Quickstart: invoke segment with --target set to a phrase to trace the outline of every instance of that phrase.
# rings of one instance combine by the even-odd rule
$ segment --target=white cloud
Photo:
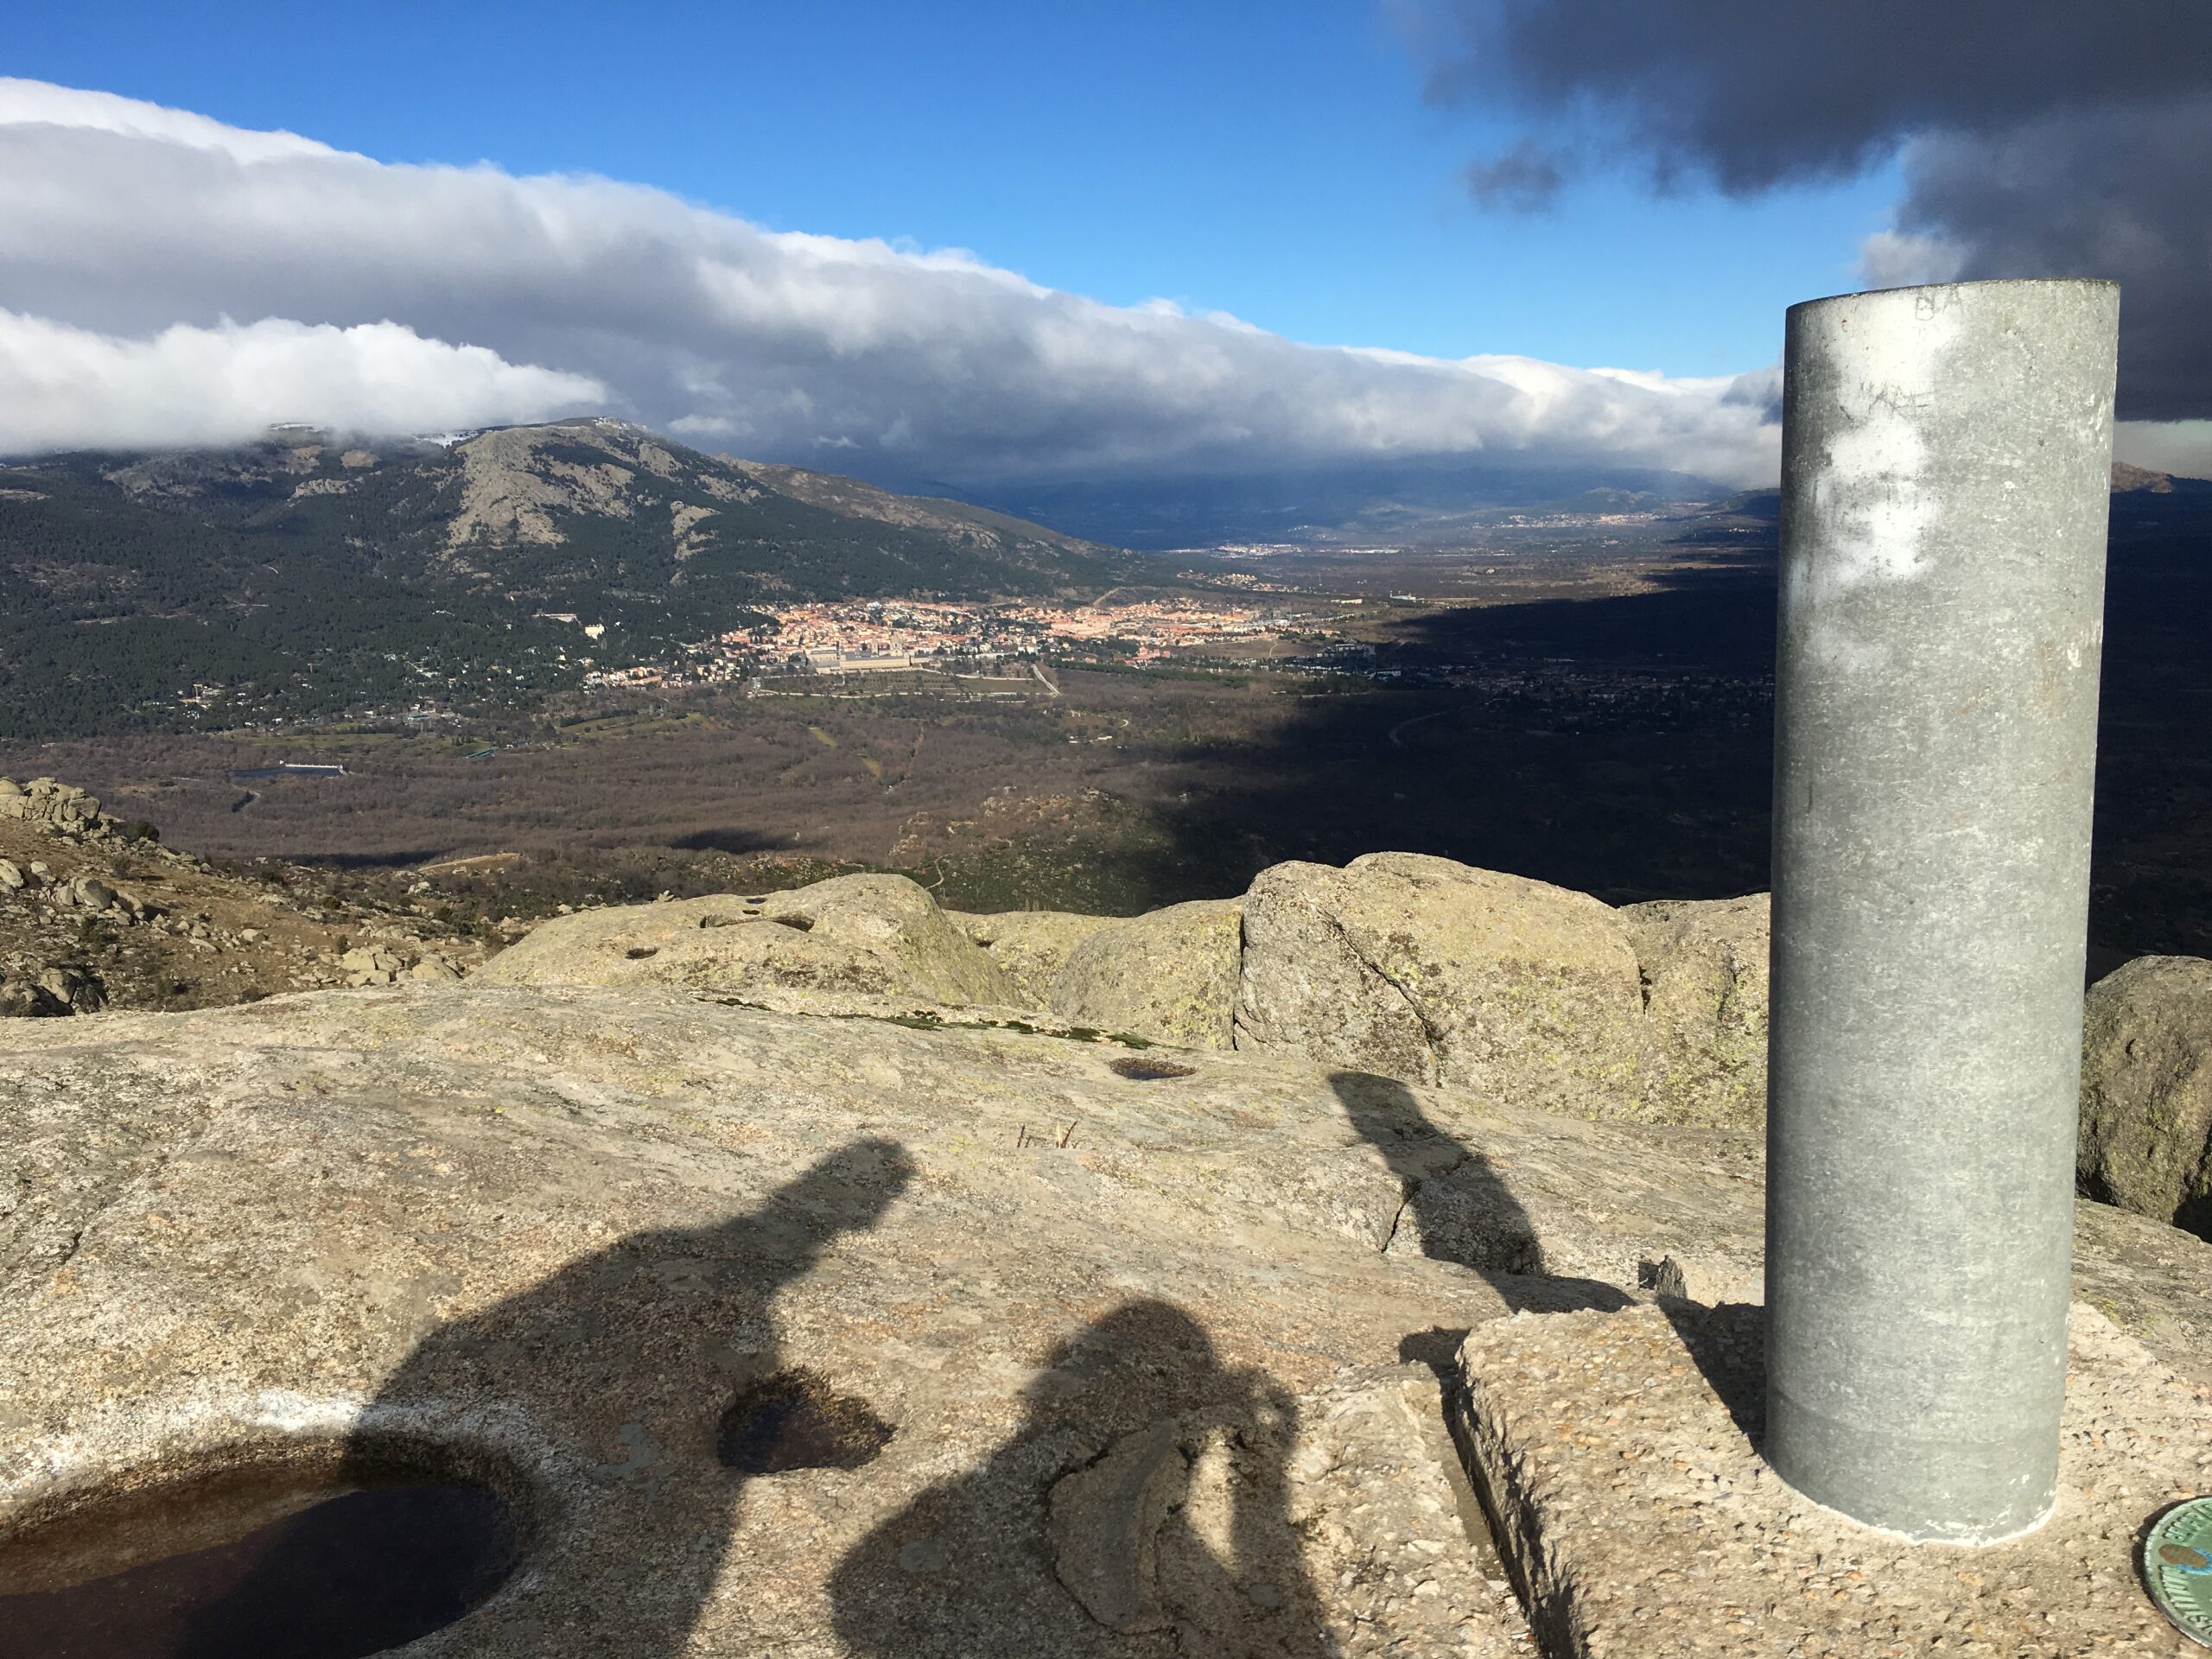
[[[276,320],[204,327],[175,324],[147,339],[121,338],[0,309],[0,454],[57,448],[141,448],[243,441],[280,422],[304,422],[346,432],[419,431],[540,419],[601,403],[606,390],[587,377],[506,362],[486,348],[449,345],[388,321],[340,327]]]
[[[1881,289],[1949,282],[1957,277],[1967,264],[1967,251],[1942,237],[1906,233],[1887,229],[1866,238],[1860,247],[1859,272],[1870,288]]]
[[[1779,448],[1770,400],[1731,380],[1683,380],[1482,355],[1459,361],[1295,343],[1229,317],[1191,315],[1168,302],[1118,308],[1035,284],[965,253],[765,230],[651,188],[575,176],[516,177],[494,168],[385,164],[287,134],[258,134],[113,96],[0,79],[0,297],[26,341],[38,317],[60,339],[100,337],[125,361],[136,340],[168,363],[199,362],[209,374],[200,436],[231,436],[245,409],[314,401],[313,373],[336,377],[327,406],[355,408],[354,424],[412,429],[508,417],[598,385],[597,406],[763,458],[803,460],[832,448],[849,470],[961,482],[1264,470],[1458,455],[1516,467],[1584,462],[1681,469],[1736,484],[1771,480]],[[16,448],[80,442],[86,429],[137,430],[142,397],[120,381],[88,376],[70,398],[10,398],[3,442]],[[296,375],[249,395],[220,354],[187,349],[205,334],[241,350],[257,329],[288,330]],[[165,380],[163,442],[192,427],[194,386],[188,377]],[[440,413],[473,397],[505,414]],[[302,409],[274,418],[330,418]]]
[[[200,115],[108,93],[62,87],[48,83],[0,77],[0,118],[13,124],[51,124],[162,141],[223,152],[239,161],[250,162],[285,156],[337,154],[330,147],[286,131],[260,132],[235,128]]]

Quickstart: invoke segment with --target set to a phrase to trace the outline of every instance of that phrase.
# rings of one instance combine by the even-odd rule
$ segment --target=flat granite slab
[[[2151,1518],[2173,1502],[2212,1491],[2212,1395],[2184,1381],[2093,1308],[2074,1308],[2058,1503],[2051,1518],[2030,1535],[1989,1548],[1916,1544],[1859,1525],[1800,1496],[1769,1471],[1754,1449],[1761,1425],[1763,1310],[1673,1303],[1606,1312],[1517,1316],[1475,1328],[1461,1348],[1455,1429],[1535,1618],[1539,1643],[1554,1659],[1662,1659],[1674,1655],[1911,1656],[2202,1655],[2158,1614],[2137,1577],[2134,1552]]]
[[[259,1652],[240,1632],[283,1628],[296,1653],[488,1659],[1511,1659],[1528,1632],[1461,1476],[1430,1357],[1452,1334],[1519,1307],[1625,1300],[1620,1287],[1494,1272],[1386,1249],[1407,1202],[1401,1147],[1423,1120],[1411,1094],[1353,1100],[1319,1068],[1206,1053],[1118,1071],[1128,1049],[993,1030],[946,1031],[766,1014],[681,993],[422,987],[271,1000],[219,1014],[10,1022],[0,1034],[0,1659]],[[512,1547],[470,1533],[488,1567],[387,1642],[389,1591],[422,1583],[416,1551],[340,1551],[299,1500],[393,1489],[394,1476],[505,1506]],[[339,1599],[296,1592],[343,1552],[378,1595],[321,1646],[294,1633]],[[181,1612],[134,1579],[162,1570]]]
[[[1748,1142],[1512,1112],[1469,1095],[1251,1053],[1147,1050],[1017,1032],[779,1014],[664,988],[543,990],[461,983],[283,997],[219,1013],[0,1021],[0,1659],[115,1659],[126,1650],[50,1599],[218,1538],[201,1481],[245,1483],[226,1502],[251,1517],[301,1487],[390,1475],[463,1481],[504,1501],[519,1536],[497,1592],[404,1649],[426,1659],[1502,1659],[1530,1650],[1529,1625],[1468,1508],[1434,1376],[1471,1326],[1497,1402],[1519,1400],[1515,1368],[1547,1353],[1585,1394],[1582,1347],[1671,1337],[1671,1325],[1590,1317],[1672,1282],[1704,1302],[1758,1279],[1759,1179]],[[2211,1244],[2140,1218],[2085,1205],[2076,1293],[2140,1332],[2156,1361],[2212,1378]],[[218,1611],[276,1618],[269,1584],[299,1582],[289,1548]],[[1579,1604],[1602,1633],[1626,1618],[1587,1589]],[[2124,1530],[2108,1552],[2114,1595],[2131,1591]],[[1626,1357],[1624,1375],[1695,1380],[1678,1343],[1678,1375]],[[1558,1651],[1666,1651],[1607,1635]],[[1566,1554],[1544,1586],[1588,1582]],[[1707,1430],[1749,1459],[1723,1410]],[[1721,1651],[1768,1651],[1722,1628]]]

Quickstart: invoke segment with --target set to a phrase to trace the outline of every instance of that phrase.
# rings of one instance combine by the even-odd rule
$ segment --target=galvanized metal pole
[[[2098,281],[2020,281],[1942,285],[1841,296],[1796,306],[1788,313],[1777,681],[1767,1245],[1768,1460],[1790,1485],[1851,1517],[1923,1540],[1988,1542],[2037,1525],[2054,1502],[2065,1365],[2075,1129],[2118,289]]]

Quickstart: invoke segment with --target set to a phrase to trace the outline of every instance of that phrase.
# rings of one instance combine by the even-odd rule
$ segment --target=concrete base
[[[2181,1380],[2102,1315],[2080,1304],[2073,1309],[2058,1498],[2052,1517],[2032,1533],[1985,1548],[1916,1543],[1859,1525],[1803,1497],[1777,1478],[1755,1451],[1764,1393],[1763,1310],[1674,1303],[1608,1313],[1517,1317],[1475,1328],[1459,1352],[1462,1382],[1453,1427],[1548,1654],[1557,1659],[1660,1659],[1675,1655],[1880,1656],[1933,1653],[2016,1656],[2202,1655],[2161,1618],[2136,1576],[2135,1551],[2147,1522],[2172,1502],[2212,1491],[2212,1394]]]

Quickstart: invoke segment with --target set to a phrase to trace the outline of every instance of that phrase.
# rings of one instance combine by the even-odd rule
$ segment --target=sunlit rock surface
[[[1232,1046],[1232,1012],[1240,972],[1242,902],[1237,900],[1198,900],[1165,907],[1093,932],[1076,945],[1052,986],[1048,1007],[1077,1025],[1135,1034],[1150,1040],[1201,1049],[1227,1050]]]
[[[1514,1313],[1619,1308],[1662,1287],[1707,1302],[1758,1294],[1761,1194],[1757,1141],[1707,1129],[1608,1124],[1293,1057],[1130,1048],[1014,1030],[781,1015],[664,986],[552,988],[410,983],[282,998],[216,1013],[10,1022],[0,1046],[0,1553],[126,1488],[271,1463],[332,1480],[393,1461],[496,1491],[516,1517],[516,1564],[489,1599],[410,1652],[505,1655],[1326,1654],[1503,1654],[1526,1628],[1471,1516],[1426,1367],[1446,1365],[1465,1331]],[[2142,1218],[2085,1205],[2076,1289],[2183,1372],[2202,1377],[2212,1346],[2212,1247]],[[281,1548],[196,1618],[244,1615],[295,1567]]]
[[[810,1012],[841,1012],[901,999],[950,1007],[1015,1004],[1019,995],[987,955],[941,911],[929,893],[904,876],[852,875],[757,898],[729,895],[584,911],[544,922],[487,965],[480,976],[490,982],[524,985],[670,985],[752,995]]]
[[[1594,899],[1549,885],[1414,854],[1372,854],[1341,868],[1304,863],[1278,864],[1256,877],[1246,899],[1242,981],[1236,1017],[1237,1046],[1294,1052],[1400,1077],[1512,1093],[1528,1103],[1599,1116],[1632,1091],[1641,996],[1636,954],[1618,913]]]
[[[1041,1008],[1049,1005],[1053,984],[1072,950],[1091,934],[1116,925],[1120,918],[1059,912],[1019,911],[988,914],[947,912],[950,918],[986,951],[1025,1006]]]
[[[1624,906],[1618,912],[1628,930],[1638,961],[1643,995],[1637,1097],[1626,1115],[1645,1120],[1753,1128],[1764,1122],[1766,1103],[1770,905],[1768,894],[1760,893],[1738,899],[1705,901],[1657,901]]]
[[[2204,1234],[2212,1233],[2212,1166],[2208,1166],[2208,1134],[2212,1132],[2212,962],[2193,957],[2148,956],[2126,963],[2092,987],[2087,1000],[2077,1173],[2085,1191],[2125,1208]]]

